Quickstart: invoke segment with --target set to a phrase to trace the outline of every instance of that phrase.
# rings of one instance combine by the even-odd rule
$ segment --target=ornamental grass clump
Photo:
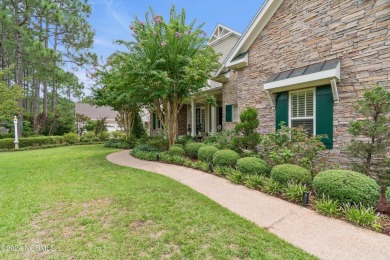
[[[205,162],[212,162],[214,154],[218,151],[218,147],[217,149],[216,147],[211,145],[207,145],[200,148],[198,152],[198,159]]]
[[[315,192],[320,196],[326,196],[334,200],[338,200],[342,204],[360,204],[369,207],[376,207],[380,196],[380,187],[372,178],[360,173],[347,170],[327,170],[320,173],[314,178],[313,185]]]
[[[224,166],[228,166],[232,167],[236,165],[236,163],[240,157],[238,153],[232,150],[224,149],[226,150],[221,150],[216,152],[214,155],[213,160],[213,164],[215,165]]]
[[[333,200],[328,197],[322,196],[322,198],[315,200],[314,205],[315,210],[320,213],[326,216],[333,217],[339,217],[341,214],[341,208],[337,200]]]
[[[255,175],[260,175],[265,176],[269,175],[270,171],[270,169],[267,163],[261,159],[253,157],[246,157],[238,160],[236,166],[237,169],[246,174]]]
[[[366,207],[362,205],[358,206],[356,206],[346,205],[344,208],[344,212],[347,219],[348,220],[362,226],[374,229],[374,230],[379,232],[382,230],[382,226],[379,221],[380,219],[378,215],[375,212],[374,208],[370,207]]]
[[[246,176],[244,183],[246,187],[253,189],[260,189],[262,186],[264,182],[265,177],[260,175],[250,175]]]
[[[277,181],[282,185],[286,186],[289,182],[305,184],[310,184],[311,177],[310,172],[310,171],[304,168],[297,165],[289,164],[281,164],[283,165],[278,165],[273,167],[271,171],[271,177],[272,179]]]
[[[186,155],[190,157],[190,158],[197,159],[198,155],[198,152],[201,147],[206,146],[202,143],[194,142],[188,142],[185,147],[185,151]]]
[[[276,195],[280,193],[283,189],[282,185],[277,181],[274,180],[270,178],[264,178],[263,185],[262,183],[261,190],[271,195]]]
[[[309,191],[309,188],[305,185],[303,185],[299,183],[290,182],[284,190],[283,195],[286,198],[291,201],[296,202],[302,202],[303,193]]]

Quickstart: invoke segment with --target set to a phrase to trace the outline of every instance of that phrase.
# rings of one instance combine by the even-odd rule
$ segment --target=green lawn
[[[202,195],[179,183],[168,178],[148,172],[117,166],[106,161],[105,156],[115,150],[99,146],[76,146],[41,150],[6,153],[0,153],[0,259],[40,258],[44,257],[77,259],[84,258],[124,259],[133,258],[195,258],[200,259],[215,258],[219,259],[232,258],[271,259],[304,259],[313,257],[224,208]],[[39,251],[7,252],[10,245],[53,245],[54,251]]]

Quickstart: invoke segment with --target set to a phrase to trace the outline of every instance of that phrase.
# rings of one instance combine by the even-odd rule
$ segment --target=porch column
[[[195,99],[191,99],[191,136],[196,136],[196,104]]]
[[[216,119],[217,121],[217,107],[213,106],[211,106],[211,134],[214,135],[216,134],[217,130],[217,124]]]

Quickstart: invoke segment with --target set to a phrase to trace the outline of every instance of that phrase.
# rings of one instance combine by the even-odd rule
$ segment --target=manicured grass
[[[315,258],[213,202],[204,196],[173,180],[153,173],[117,166],[106,161],[105,156],[115,150],[98,146],[75,146],[23,152],[0,154],[0,246],[8,245],[53,245],[55,251],[29,252],[7,252],[0,249],[0,259],[8,258],[62,258],[83,259],[101,258],[108,259],[149,258],[190,258],[205,259],[209,258],[294,259]]]

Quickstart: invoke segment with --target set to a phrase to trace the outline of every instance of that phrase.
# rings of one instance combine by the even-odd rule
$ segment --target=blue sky
[[[173,0],[169,1],[157,0],[91,0],[93,12],[89,20],[96,32],[94,47],[94,51],[96,52],[100,59],[104,59],[120,47],[112,43],[117,39],[128,40],[132,39],[129,26],[136,16],[142,19],[150,5],[156,14],[159,14],[165,17],[169,14],[169,11],[173,3],[178,10],[184,8],[186,11],[188,24],[196,19],[199,24],[205,21],[204,30],[210,35],[217,24],[220,23],[237,31],[242,33],[249,24],[252,19],[265,0],[245,0],[241,3],[236,1],[208,0]],[[84,72],[80,71],[76,73],[80,79],[85,83],[87,88],[93,83],[86,77]]]

